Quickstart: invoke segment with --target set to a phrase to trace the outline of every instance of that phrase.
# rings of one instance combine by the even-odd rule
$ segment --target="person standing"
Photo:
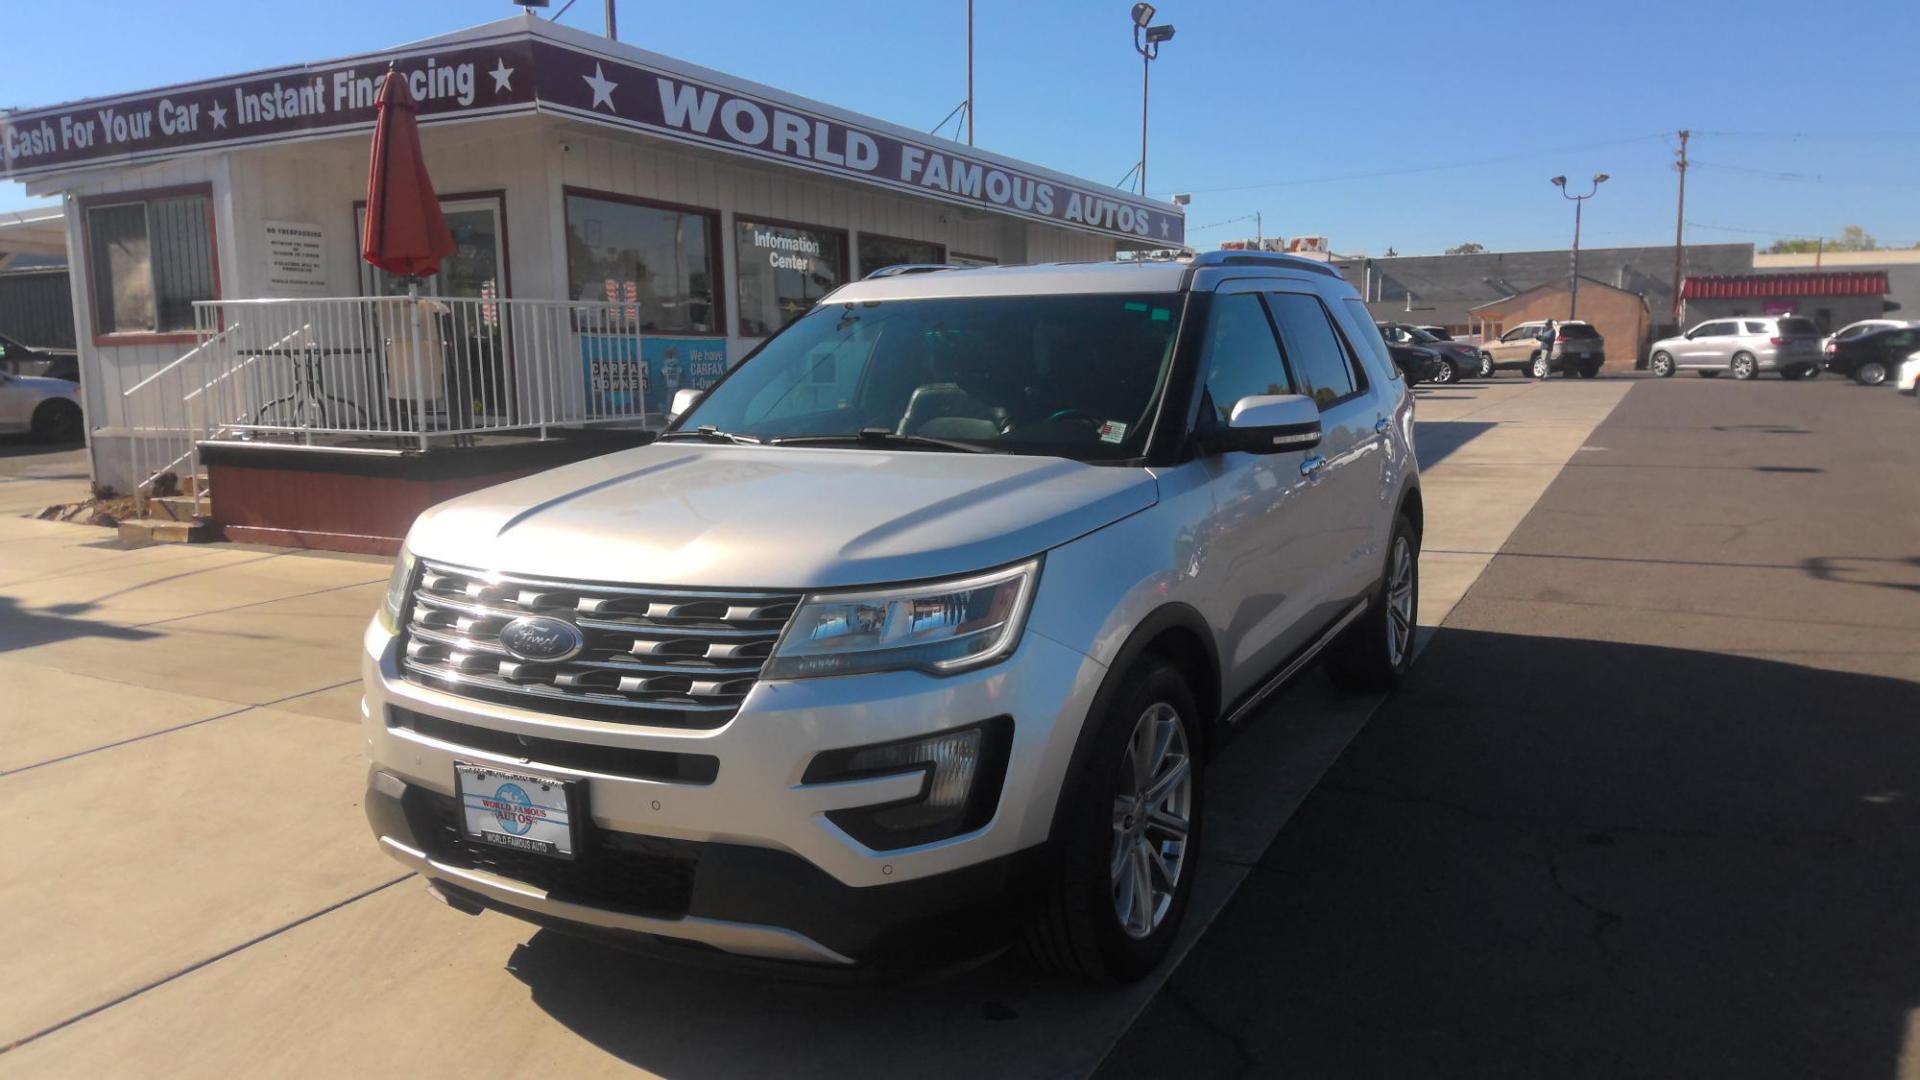
[[[1558,336],[1558,330],[1556,322],[1550,319],[1544,323],[1539,333],[1540,349],[1539,355],[1544,361],[1546,365],[1544,375],[1550,376],[1552,372],[1553,348]]]

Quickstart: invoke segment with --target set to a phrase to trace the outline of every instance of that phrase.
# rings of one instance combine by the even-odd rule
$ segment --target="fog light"
[[[877,850],[891,850],[932,842],[975,830],[990,821],[998,804],[1010,741],[1011,721],[1005,717],[924,737],[821,753],[809,764],[802,783],[815,784],[919,772],[923,779],[919,792],[910,798],[877,806],[830,811],[827,818],[865,846]]]

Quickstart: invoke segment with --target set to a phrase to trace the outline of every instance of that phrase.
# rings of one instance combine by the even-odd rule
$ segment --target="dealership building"
[[[130,415],[140,396],[170,382],[178,359],[239,320],[224,311],[210,322],[204,300],[374,297],[402,291],[358,258],[376,89],[390,65],[404,75],[418,103],[422,147],[458,250],[421,293],[483,302],[497,337],[498,300],[611,303],[637,344],[645,419],[657,424],[670,388],[703,384],[837,285],[885,266],[906,263],[1004,264],[1112,258],[1118,251],[1183,245],[1183,210],[571,29],[529,14],[387,51],[48,107],[0,111],[0,175],[63,201],[73,309],[97,479],[125,490],[146,480],[127,446],[143,423]],[[249,377],[286,356],[261,346]],[[332,364],[355,349],[314,349]],[[575,352],[573,374],[594,378]],[[320,453],[328,440],[300,440]]]

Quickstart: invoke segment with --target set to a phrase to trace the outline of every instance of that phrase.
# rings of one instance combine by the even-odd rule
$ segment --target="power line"
[[[1798,139],[1804,138],[1845,139],[1853,138],[1876,139],[1920,137],[1920,131],[1877,131],[1831,132],[1792,131],[1784,132],[1751,131],[1697,131],[1693,134],[1717,137]]]
[[[1813,174],[1770,170],[1751,167],[1695,160],[1692,165],[1720,171],[1786,182],[1863,184],[1876,186],[1909,187],[1920,186],[1920,177],[1871,177],[1837,174]]]
[[[1226,186],[1191,188],[1194,193],[1224,193],[1412,175],[1457,169],[1470,168],[1532,160],[1564,154],[1668,139],[1666,132],[1629,138],[1546,149],[1525,153],[1433,165]]]
[[[1832,238],[1838,234],[1830,230],[1796,231],[1792,230],[1764,229],[1719,225],[1688,220],[1686,223],[1688,227],[1708,230],[1777,238],[1806,240],[1811,239]],[[1879,250],[1910,250],[1909,245],[1877,241]]]

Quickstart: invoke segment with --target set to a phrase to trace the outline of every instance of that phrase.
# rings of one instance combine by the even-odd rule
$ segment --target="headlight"
[[[965,578],[883,590],[810,595],[800,604],[763,671],[763,679],[799,678],[909,669],[943,676],[993,663],[1011,653],[1019,642],[1037,579],[1039,559],[1006,569]]]
[[[401,616],[413,575],[415,560],[410,551],[403,547],[391,572],[380,616],[382,626],[390,633],[398,633],[401,622]]]

